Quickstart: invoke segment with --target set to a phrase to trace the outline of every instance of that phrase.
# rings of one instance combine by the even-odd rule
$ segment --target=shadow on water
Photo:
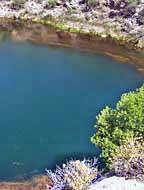
[[[48,45],[52,45],[52,48],[57,48],[58,46],[69,47],[76,49],[80,51],[85,51],[93,53],[99,53],[107,55],[116,60],[127,63],[133,64],[139,71],[143,73],[144,71],[144,61],[143,63],[144,56],[144,52],[140,51],[132,50],[130,46],[124,47],[123,45],[119,45],[116,41],[113,40],[108,38],[104,39],[102,39],[98,37],[89,35],[90,34],[71,34],[67,32],[56,30],[54,28],[43,25],[37,23],[13,21],[11,20],[0,20],[1,21],[0,26],[0,41],[2,42],[6,40],[11,38],[12,41],[17,42],[24,42],[26,41],[34,44],[47,46]]]
[[[53,169],[51,170],[55,169],[56,165],[57,165],[61,166],[64,162],[65,163],[70,160],[83,160],[84,158],[89,159],[93,159],[95,156],[97,159],[101,151],[100,150],[95,153],[97,154],[92,153],[92,154],[85,153],[87,154],[79,153],[75,152],[71,154],[62,154],[58,155],[57,159],[55,160],[54,161],[51,167],[52,168],[47,168],[49,169]]]
[[[57,157],[57,159],[54,159],[51,165],[51,167],[49,167],[46,165],[45,164],[42,168],[38,168],[31,171],[22,175],[14,176],[16,177],[6,178],[0,179],[0,181],[5,181],[3,180],[10,181],[15,181],[19,182],[31,179],[33,177],[39,175],[37,176],[41,175],[46,174],[46,170],[44,169],[48,169],[53,171],[57,168],[55,167],[58,166],[62,167],[63,164],[71,160],[76,160],[91,159],[95,158],[97,159],[98,167],[99,169],[103,168],[104,164],[102,160],[99,156],[101,152],[100,148],[98,151],[98,148],[96,154],[92,153],[86,153],[86,154],[75,152],[71,154],[59,154]]]
[[[101,168],[104,166],[104,163],[103,163],[101,158],[99,156],[101,152],[100,148],[98,151],[98,148],[96,154],[93,153],[89,154],[91,153],[87,154],[89,153],[82,154],[84,153],[79,153],[75,152],[71,154],[59,154],[57,157],[57,159],[54,159],[52,165],[51,163],[51,167],[47,167],[47,165],[46,165],[42,168],[46,168],[51,170],[55,170],[56,168],[56,166],[60,166],[60,167],[65,163],[71,160],[76,160],[91,159],[96,158],[98,163],[98,167]],[[42,173],[40,174],[44,173],[45,170],[40,168],[39,170],[38,168],[38,173]],[[32,176],[34,174],[30,174],[27,176],[28,178]]]

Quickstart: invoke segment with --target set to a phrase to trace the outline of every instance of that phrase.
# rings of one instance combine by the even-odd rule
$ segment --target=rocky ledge
[[[139,49],[144,49],[144,0],[1,0],[0,5],[0,17],[4,18],[8,18],[26,20],[30,20],[34,22],[39,22],[45,24],[49,24],[57,28],[71,32],[89,33],[105,38],[109,37],[117,40],[121,44],[130,44],[132,48]]]
[[[144,188],[144,183],[137,182],[136,180],[126,180],[122,177],[118,177],[114,176],[113,177],[107,178],[99,182],[92,185],[89,189],[90,190],[143,190]]]

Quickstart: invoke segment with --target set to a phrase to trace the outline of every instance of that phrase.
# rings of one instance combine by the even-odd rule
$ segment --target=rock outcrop
[[[138,182],[135,180],[125,180],[125,179],[121,177],[117,177],[116,176],[108,178],[107,178],[103,180],[92,185],[88,190],[143,190],[144,188],[144,183]]]
[[[132,2],[128,0],[92,0],[46,0],[39,1],[35,0],[25,0],[25,4],[24,2],[23,5],[19,6],[13,3],[15,0],[1,0],[0,7],[0,17],[4,18],[8,18],[26,20],[31,20],[34,22],[40,22],[44,24],[50,24],[60,29],[65,30],[72,32],[90,33],[99,36],[103,38],[110,37],[115,39],[120,42],[125,42],[125,44],[131,44],[133,48],[143,49],[144,47],[143,39],[144,35],[144,0],[133,0]]]

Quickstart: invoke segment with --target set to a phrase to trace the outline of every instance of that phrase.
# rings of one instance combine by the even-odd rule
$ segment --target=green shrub
[[[125,1],[129,4],[127,5],[132,5],[136,6],[138,3],[138,1],[136,0],[127,0]]]
[[[115,172],[115,174],[119,176],[124,177],[127,179],[135,179],[139,180],[144,181],[144,141],[143,141],[139,138],[135,138],[131,137],[126,139],[125,140],[121,146],[116,149],[114,154],[112,155],[111,156],[110,163],[111,161],[111,168],[113,168]]]
[[[88,0],[88,5],[91,6],[95,6],[99,5],[99,0]]]
[[[12,2],[11,6],[14,8],[22,8],[26,2],[28,0],[12,0]]]
[[[134,92],[127,93],[122,95],[121,99],[117,104],[115,109],[114,109],[107,107],[103,110],[101,112],[96,118],[96,123],[94,127],[96,127],[96,132],[91,138],[91,142],[98,146],[102,148],[102,156],[105,160],[108,167],[109,167],[109,159],[117,147],[120,146],[123,141],[127,138],[133,136],[142,136],[143,139],[144,137],[144,86],[143,86],[139,89],[138,89]]]
[[[45,0],[45,8],[51,8],[55,7],[58,1],[59,0]]]

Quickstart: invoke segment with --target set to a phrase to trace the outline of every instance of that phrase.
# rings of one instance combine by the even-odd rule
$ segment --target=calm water
[[[101,109],[107,105],[113,106],[119,98],[122,93],[134,89],[142,84],[144,77],[137,72],[131,65],[121,63],[114,61],[107,57],[100,55],[80,52],[70,49],[51,47],[37,46],[27,43],[16,43],[9,41],[0,44],[0,125],[1,129],[0,136],[0,179],[15,177],[20,177],[26,175],[30,175],[34,173],[41,172],[45,167],[52,168],[55,164],[65,160],[71,157],[78,157],[84,155],[97,155],[98,151],[89,141],[90,136],[93,134],[94,130],[92,126],[96,115]]]

